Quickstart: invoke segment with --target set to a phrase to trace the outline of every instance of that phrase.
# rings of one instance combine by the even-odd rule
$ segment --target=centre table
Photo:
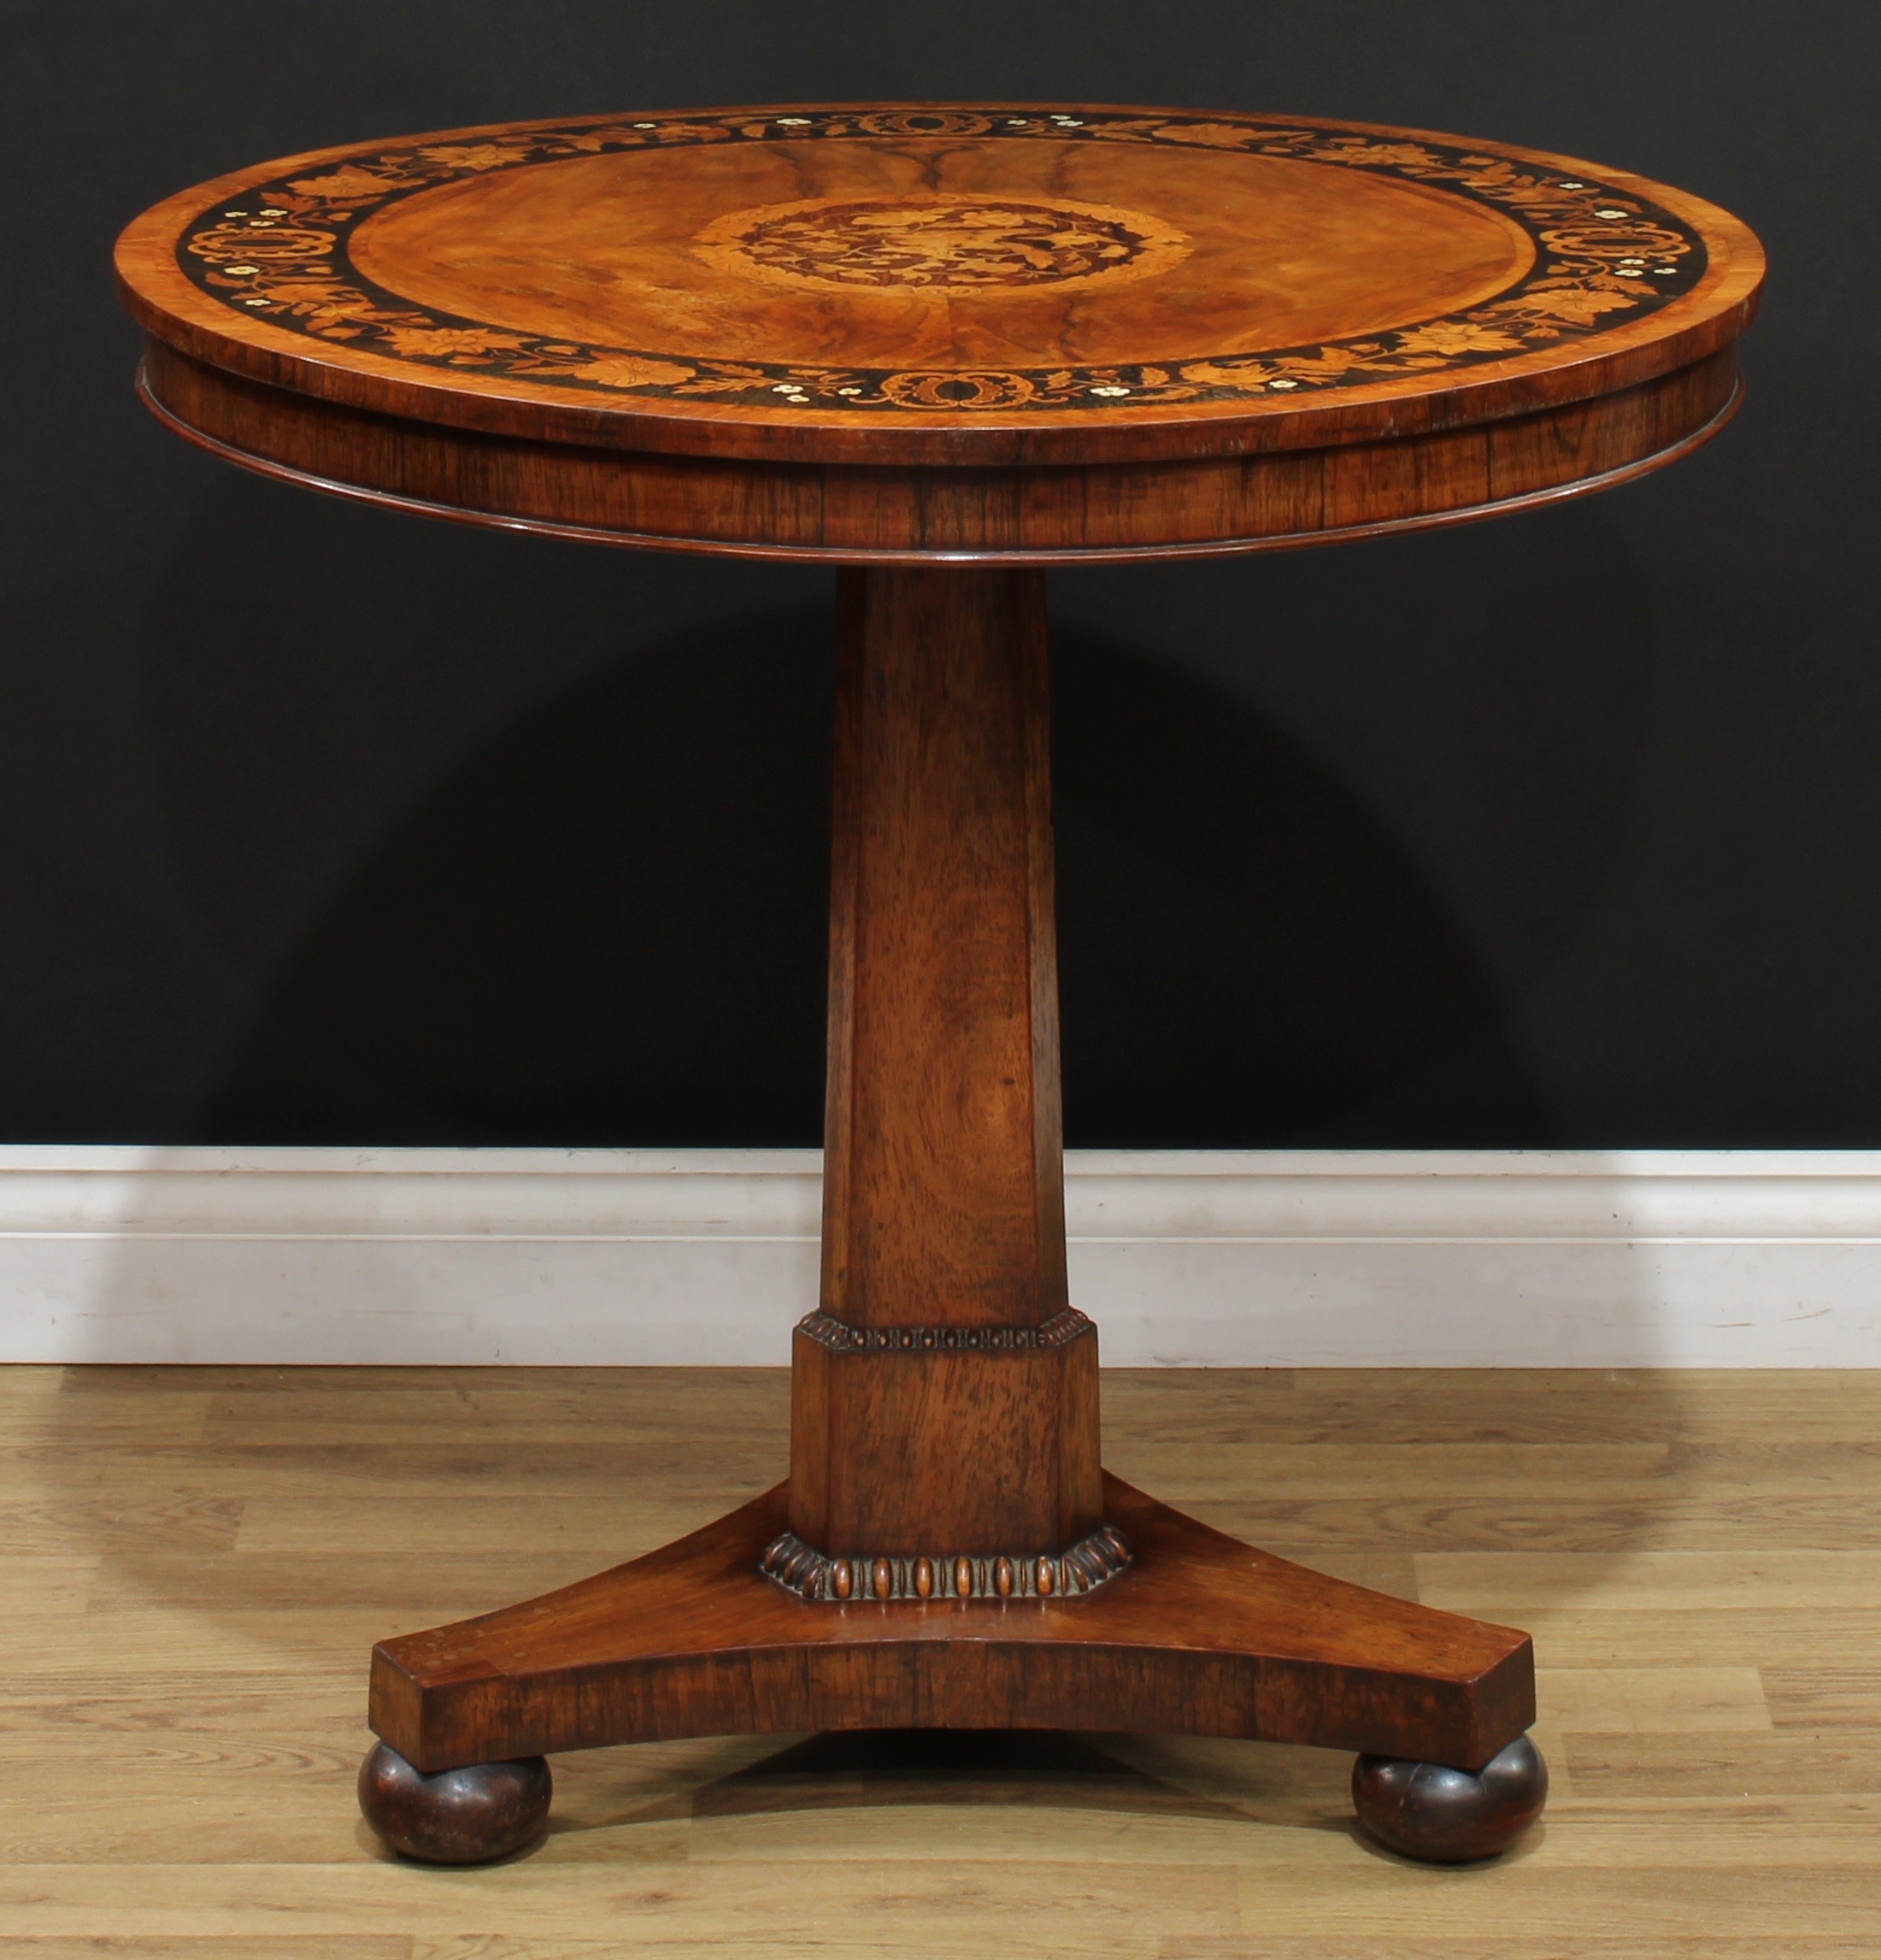
[[[1355,1751],[1355,1804],[1372,1835],[1408,1857],[1461,1862],[1502,1850],[1543,1804],[1528,1637],[1327,1578],[1229,1539],[1102,1471],[1096,1329],[1067,1293],[1048,736],[1045,568],[1299,547],[1519,510],[1640,476],[1702,444],[1731,416],[1763,260],[1746,227],[1706,202],[1623,172],[1495,142],[1289,116],[1137,108],[952,103],[787,106],[520,123],[350,144],[239,170],[155,206],[119,242],[121,291],[148,338],[138,386],[164,424],[210,452],[276,478],[405,510],[608,544],[833,562],[840,576],[821,1299],[795,1332],[788,1481],[689,1538],[551,1594],[376,1648],[362,1804],[384,1839],[412,1857],[467,1863],[523,1849],[545,1828],[554,1751],[700,1734],[914,1727],[1160,1731],[1318,1745]]]

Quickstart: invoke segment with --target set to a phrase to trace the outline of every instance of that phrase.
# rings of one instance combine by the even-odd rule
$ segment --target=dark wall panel
[[[0,615],[0,1137],[15,1139],[727,1143],[814,1142],[819,1122],[830,575],[558,546],[362,511],[239,476],[163,436],[131,400],[135,336],[112,302],[105,266],[115,228],[159,194],[294,148],[485,120],[749,100],[940,96],[1157,101],[1356,116],[1530,142],[1659,174],[1734,208],[1766,238],[1775,269],[1743,415],[1710,450],[1603,499],[1474,529],[1284,558],[1061,575],[1055,586],[1067,1113],[1073,1142],[1125,1145],[1881,1145],[1880,649],[1874,593],[1878,16],[1858,5],[1384,3],[812,5],[333,3],[311,15],[208,3],[9,9],[0,92],[7,168]]]

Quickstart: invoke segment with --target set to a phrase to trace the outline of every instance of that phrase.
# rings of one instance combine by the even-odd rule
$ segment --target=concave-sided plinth
[[[1475,1773],[1519,1738],[1533,1718],[1532,1657],[1527,1636],[1373,1593],[1247,1548],[1099,1472],[1096,1330],[1066,1298],[1043,574],[928,568],[844,573],[834,804],[828,1112],[821,1309],[796,1331],[790,1482],[673,1545],[532,1602],[379,1645],[373,1657],[371,1726],[416,1773],[528,1761],[557,1751],[690,1735],[879,1727],[1065,1728],[1269,1738]]]

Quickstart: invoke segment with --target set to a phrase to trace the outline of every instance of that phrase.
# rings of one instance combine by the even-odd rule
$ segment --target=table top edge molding
[[[1754,316],[1764,273],[1761,247],[1742,222],[1708,202],[1637,175],[1539,150],[1334,119],[1161,109],[1064,109],[1004,103],[826,105],[536,121],[324,148],[215,178],[162,201],[127,227],[117,246],[120,292],[145,332],[198,360],[267,384],[359,409],[540,441],[755,461],[922,468],[1172,460],[1369,441],[1523,415],[1554,403],[1589,400],[1702,360],[1740,335]],[[735,116],[750,125],[819,116],[879,121],[996,117],[1010,109],[1035,117],[1169,119],[1180,150],[1214,162],[1228,151],[1186,138],[1213,126],[1285,144],[1302,132],[1334,147],[1287,163],[1335,154],[1408,157],[1402,166],[1363,164],[1326,174],[1373,181],[1401,167],[1411,188],[1433,197],[1416,144],[1442,143],[1451,179],[1472,159],[1518,189],[1491,188],[1506,199],[1609,194],[1674,218],[1702,247],[1702,270],[1690,285],[1630,304],[1633,288],[1598,273],[1576,290],[1584,316],[1535,324],[1531,297],[1420,333],[1441,352],[1407,353],[1416,336],[1395,328],[1358,357],[1342,342],[1284,354],[1091,371],[1129,374],[1130,385],[1077,386],[1075,405],[1055,404],[1019,370],[1008,380],[1020,408],[993,399],[971,411],[907,397],[863,414],[786,381],[732,394],[702,370],[676,393],[602,390],[585,378],[604,370],[585,353],[567,373],[518,373],[492,364],[441,366],[385,351],[372,325],[344,340],[322,340],[286,302],[244,315],[183,246],[216,201],[260,182],[323,182],[297,174],[334,162],[359,176],[358,158],[391,172],[398,156],[424,158],[419,196],[487,169],[478,191],[509,166],[438,162],[540,132],[563,132],[571,144],[602,140],[582,131],[668,130],[702,117],[721,135]],[[1584,245],[1587,223],[1538,233]],[[658,360],[623,355],[631,374],[653,373]],[[914,138],[874,143],[894,162]],[[1635,283],[1654,269],[1643,261],[1617,268]],[[1555,174],[1538,191],[1516,165]],[[1101,161],[1134,161],[1119,139]],[[266,229],[288,221],[279,215],[240,221]],[[862,399],[875,382],[840,391]]]
[[[1053,547],[914,544],[885,547],[833,544],[797,544],[620,528],[482,509],[346,480],[261,455],[221,438],[178,414],[152,387],[147,362],[139,373],[138,395],[144,406],[165,428],[207,453],[267,478],[331,496],[442,521],[620,548],[739,557],[761,561],[866,565],[1101,566],[1236,556],[1355,542],[1408,532],[1442,529],[1540,509],[1633,482],[1705,446],[1727,427],[1743,406],[1744,388],[1733,370],[1720,406],[1666,445],[1596,473],[1481,502],[1321,528],[1156,543]],[[633,458],[621,455],[619,463],[631,468]]]

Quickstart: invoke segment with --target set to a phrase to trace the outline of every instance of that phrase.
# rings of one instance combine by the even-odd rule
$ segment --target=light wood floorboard
[[[1354,1836],[1343,1756],[1277,1746],[1122,1737],[722,1739],[560,1758],[553,1833],[534,1855],[480,1872],[431,1872],[386,1859],[354,1810],[366,1655],[372,1640],[539,1592],[688,1530],[773,1481],[785,1464],[787,1382],[776,1370],[0,1368],[0,1960],[602,1960],[602,1956],[1126,1957],[1139,1960],[1849,1960],[1881,1956],[1881,1373],[1115,1372],[1104,1383],[1111,1467],[1220,1527],[1367,1585],[1530,1628],[1541,1664],[1540,1741],[1555,1779],[1545,1824],[1500,1863],[1456,1872],[1408,1866]]]

